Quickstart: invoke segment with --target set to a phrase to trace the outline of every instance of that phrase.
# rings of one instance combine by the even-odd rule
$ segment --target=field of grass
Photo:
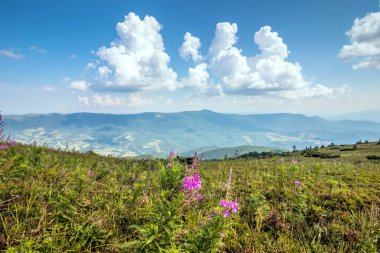
[[[321,252],[380,252],[380,160],[366,158],[380,155],[380,145],[375,143],[354,146],[336,146],[312,151],[340,155],[333,158],[307,157],[305,152],[298,151],[283,157],[278,156],[264,159],[234,159],[206,162],[190,165],[181,164],[174,156],[166,160],[139,160],[104,157],[91,153],[83,154],[76,152],[60,151],[38,146],[16,144],[0,151],[0,251],[11,252]],[[184,186],[184,177],[194,183],[199,172],[201,185]],[[238,210],[231,204],[237,202]]]

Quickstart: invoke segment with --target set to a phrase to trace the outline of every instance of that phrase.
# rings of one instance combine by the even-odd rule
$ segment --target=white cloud
[[[207,56],[202,56],[199,51],[201,44],[199,38],[192,36],[189,32],[185,33],[183,43],[179,49],[180,56],[186,60],[190,59],[198,64],[188,68],[188,75],[177,81],[177,74],[169,65],[170,56],[165,52],[163,39],[160,33],[162,27],[154,17],[146,16],[142,19],[132,12],[126,16],[124,21],[117,24],[116,29],[118,38],[112,42],[109,47],[100,47],[96,53],[98,60],[94,63],[88,63],[87,68],[96,70],[95,85],[91,85],[94,89],[124,92],[142,92],[155,90],[183,88],[191,89],[198,93],[216,96],[231,94],[249,96],[266,95],[274,97],[297,99],[304,97],[322,97],[337,98],[336,92],[341,88],[333,88],[307,80],[303,75],[301,64],[297,62],[291,62],[287,59],[290,53],[287,46],[277,32],[272,31],[271,26],[265,26],[255,33],[253,38],[260,51],[258,55],[248,56],[244,55],[242,50],[236,47],[238,27],[235,23],[218,23]],[[130,99],[135,105],[150,104],[138,94]],[[376,64],[376,58],[364,64],[371,65]],[[154,103],[154,99],[149,100]]]
[[[102,96],[97,94],[96,94],[92,96],[94,104],[103,107],[115,107],[122,106],[126,103],[126,99],[122,97],[112,97],[109,95]]]
[[[165,51],[163,40],[160,31],[162,27],[154,17],[146,16],[142,19],[132,12],[126,16],[124,21],[117,24],[116,29],[119,38],[112,42],[110,47],[102,47],[96,52],[103,65],[98,68],[99,73],[98,78],[103,89],[131,91],[165,89],[174,90],[176,87],[176,82],[177,74],[168,66],[170,58]],[[104,72],[105,66],[111,71],[107,71],[108,75],[100,75]]]
[[[45,53],[48,51],[46,49],[40,48],[36,46],[31,46],[30,45],[29,50],[34,51],[40,53]]]
[[[13,49],[2,49],[4,50],[0,50],[0,56],[4,56],[14,59],[18,59],[16,60],[23,58],[23,55],[18,53]]]
[[[77,81],[72,81],[70,85],[70,88],[75,90],[86,91],[91,84],[86,82],[87,81],[81,80],[75,80]]]
[[[112,72],[112,70],[107,66],[102,66],[98,68],[98,73],[100,78],[103,79],[107,79],[108,77]]]
[[[134,107],[142,107],[152,105],[156,104],[154,102],[154,101],[142,97],[141,94],[137,93],[134,93],[129,95],[127,101],[128,101],[128,105]]]
[[[375,68],[380,69],[380,12],[375,12],[373,13],[368,13],[365,17],[361,18],[356,18],[350,30],[345,33],[349,38],[351,43],[343,46],[339,53],[339,57],[345,60],[353,60],[357,62],[353,65],[353,69],[370,68]]]
[[[160,146],[161,140],[154,140],[150,142],[143,145],[143,148],[146,149],[152,149],[156,151],[157,152],[161,152],[161,150]]]
[[[78,56],[75,54],[73,54],[69,56],[69,59],[76,59]]]
[[[187,61],[190,57],[194,62],[198,62],[202,60],[203,58],[200,53],[199,49],[201,46],[200,39],[191,35],[191,33],[187,32],[186,32],[184,36],[184,41],[182,45],[179,49],[180,56]]]
[[[83,96],[78,96],[78,100],[79,102],[87,107],[90,107],[89,99],[90,98],[85,96],[81,97]]]
[[[265,57],[276,56],[280,57],[281,59],[285,59],[287,58],[289,53],[287,47],[287,46],[279,36],[277,32],[272,32],[270,26],[263,26],[259,31],[255,33],[254,38],[255,43],[259,46],[259,48],[261,51],[261,57]]]
[[[202,63],[197,65],[193,68],[189,68],[188,73],[188,77],[184,78],[181,83],[183,88],[194,88],[202,92],[206,92],[206,91],[209,87],[209,74],[206,69],[207,68],[207,64],[206,63]]]
[[[246,135],[244,135],[242,136],[244,141],[249,144],[252,144],[252,138],[251,140],[250,136]]]
[[[215,76],[221,80],[221,85],[225,93],[245,95],[259,95],[268,94],[272,96],[277,96],[295,99],[302,97],[310,97],[323,96],[332,97],[333,88],[329,88],[320,84],[314,84],[306,80],[303,75],[301,66],[298,62],[293,63],[286,61],[289,54],[287,46],[279,35],[271,30],[271,27],[267,26],[262,27],[254,36],[254,41],[258,46],[261,51],[261,53],[252,57],[248,57],[243,55],[241,50],[234,46],[237,41],[236,33],[238,29],[236,24],[224,23],[218,23],[216,27],[215,35],[209,50],[210,53],[209,66]]]
[[[96,68],[96,64],[91,62],[87,64],[86,67],[88,69],[95,69]]]

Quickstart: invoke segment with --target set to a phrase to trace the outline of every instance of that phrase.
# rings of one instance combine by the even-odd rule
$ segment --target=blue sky
[[[0,5],[0,110],[7,114],[18,113],[76,112],[81,111],[96,112],[129,113],[148,111],[174,111],[208,109],[223,112],[250,113],[287,112],[326,116],[349,112],[380,108],[380,19],[379,2],[374,0],[312,0],[210,1],[130,1],[80,0],[18,1],[4,0]]]

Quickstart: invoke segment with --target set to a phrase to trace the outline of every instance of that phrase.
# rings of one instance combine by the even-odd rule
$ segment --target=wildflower
[[[224,211],[223,209],[223,213],[226,218],[229,218],[230,216],[230,215],[229,211],[225,209]]]
[[[185,191],[187,200],[191,202],[195,200],[197,201],[201,201],[202,197],[201,192],[202,186],[200,178],[200,174],[195,172],[195,170],[198,166],[197,155],[195,152],[194,158],[191,169],[189,173],[189,175],[185,175],[184,178],[183,187]]]
[[[8,146],[6,145],[0,145],[0,150],[7,150],[8,148]]]
[[[197,152],[195,152],[192,164],[192,167],[191,167],[194,172],[195,168],[199,167],[198,162],[198,157]]]
[[[238,205],[237,201],[227,201],[229,200],[222,199],[221,201],[220,199],[219,205],[222,207],[224,207],[223,213],[225,213],[225,211],[228,211],[228,214],[230,211],[235,214],[236,213],[238,212]],[[229,218],[229,215],[228,216]]]
[[[11,146],[13,147],[17,145],[17,142],[13,140],[12,140],[8,142],[10,146]]]
[[[183,185],[185,189],[190,190],[201,190],[202,188],[200,177],[201,176],[197,173],[192,176],[189,176],[185,175],[184,180],[184,181]]]
[[[285,160],[282,156],[279,160],[282,164]]]
[[[174,150],[171,150],[169,154],[167,159],[168,163],[167,162],[167,167],[171,167],[170,168],[172,167],[172,163],[174,159],[175,155],[175,154]]]
[[[174,158],[175,154],[174,150],[171,150],[169,154],[168,159],[170,159]]]
[[[230,204],[230,206],[232,213],[237,213],[238,211],[238,206],[237,201],[231,201]]]
[[[220,200],[219,205],[224,208],[222,212],[226,218],[229,218],[231,213],[236,214],[238,211],[238,204],[237,200],[233,201],[229,201],[228,199],[230,198],[230,193],[229,191],[231,187],[232,181],[232,168],[230,168],[230,171],[228,181],[226,185],[227,190],[226,194],[226,198]]]
[[[221,201],[220,199],[219,205],[222,207],[228,207],[228,201],[227,201],[223,199]]]
[[[296,160],[292,159],[291,162],[294,166],[295,165],[299,162]]]
[[[301,186],[301,181],[300,180],[296,180],[295,179],[294,184],[299,186],[300,184]]]

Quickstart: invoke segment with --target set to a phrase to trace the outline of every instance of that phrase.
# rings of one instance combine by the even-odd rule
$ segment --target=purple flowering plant
[[[234,199],[236,200],[231,200],[232,198],[230,191],[232,183],[232,167],[230,170],[229,177],[228,181],[226,185],[226,194],[225,198],[220,200],[219,202],[219,206],[223,208],[222,213],[223,214],[225,218],[228,218],[232,215],[230,214],[235,214],[237,213],[239,209],[238,206],[238,202],[236,198]]]
[[[201,200],[202,196],[201,194],[202,186],[200,175],[198,169],[199,168],[198,157],[197,152],[195,152],[192,164],[190,169],[187,174],[187,175],[184,176],[183,187],[184,192],[187,200],[191,202],[195,200]]]

